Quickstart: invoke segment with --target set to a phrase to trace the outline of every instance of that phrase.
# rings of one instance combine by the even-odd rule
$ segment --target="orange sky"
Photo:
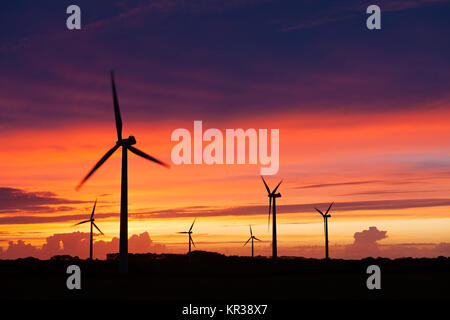
[[[323,226],[321,217],[315,212],[313,205],[307,210],[296,210],[295,205],[337,202],[330,221],[330,244],[352,243],[354,233],[372,226],[388,231],[388,238],[381,243],[427,243],[450,242],[450,207],[444,205],[402,206],[418,199],[447,199],[449,191],[447,166],[450,153],[448,145],[450,112],[445,106],[420,112],[375,114],[315,113],[297,115],[285,114],[269,121],[256,118],[214,123],[203,122],[204,128],[218,128],[224,132],[226,128],[280,128],[280,170],[278,175],[266,178],[272,188],[282,177],[284,181],[279,190],[283,194],[277,205],[294,205],[292,210],[278,214],[280,253],[285,248],[301,245],[321,245],[323,241]],[[267,196],[259,175],[259,165],[174,165],[168,170],[129,154],[129,235],[148,231],[154,241],[165,244],[173,252],[185,252],[185,238],[175,233],[188,228],[194,216],[198,217],[194,236],[198,249],[213,250],[229,253],[242,253],[242,243],[248,238],[248,225],[252,224],[255,235],[266,241],[259,246],[269,247],[271,236],[267,226]],[[74,188],[80,180],[115,142],[115,133],[111,116],[111,125],[26,130],[9,132],[0,136],[1,150],[0,177],[4,186],[19,188],[30,192],[49,191],[64,199],[87,201],[87,203],[73,204],[67,212],[30,213],[26,215],[44,216],[89,214],[94,199],[98,197],[97,223],[106,235],[100,239],[110,239],[119,235],[120,153],[115,154],[77,193]],[[133,134],[137,140],[137,147],[170,164],[170,152],[175,143],[169,140],[173,129],[183,127],[193,131],[193,119],[171,123],[150,124],[126,121],[126,110],[124,107],[124,137]],[[5,224],[1,226],[4,240],[22,239],[34,245],[40,245],[53,233],[88,232],[88,226],[71,227],[77,220],[68,218],[61,222],[26,224]],[[399,207],[355,210],[339,209],[339,203],[370,201],[379,201],[381,205],[387,200],[399,200]],[[226,215],[227,209],[258,206],[242,214]]]

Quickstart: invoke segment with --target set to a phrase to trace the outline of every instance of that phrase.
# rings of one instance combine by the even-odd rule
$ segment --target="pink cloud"
[[[450,243],[434,243],[384,244],[377,243],[381,240],[387,238],[387,231],[382,231],[373,226],[354,234],[354,243],[346,245],[333,245],[332,238],[330,240],[330,257],[336,259],[360,259],[370,257],[400,258],[407,257],[420,258],[424,257],[433,258],[441,256],[450,257]],[[9,246],[5,249],[0,248],[0,259],[13,259],[31,257],[43,259],[48,259],[56,255],[64,255],[77,256],[84,259],[88,257],[89,251],[89,233],[75,232],[63,234],[55,234],[47,238],[45,244],[40,248],[20,240],[16,242],[10,241]],[[155,243],[147,232],[137,235],[132,235],[129,239],[129,253],[169,253],[171,249],[162,244]],[[279,247],[279,255],[322,259],[324,255],[324,247],[303,245],[294,247]],[[94,258],[105,259],[108,253],[117,253],[119,246],[119,238],[114,238],[110,241],[99,240],[94,242]],[[240,255],[245,256],[249,254],[249,247],[231,246],[217,251],[227,255]],[[255,250],[257,255],[271,256],[271,241],[265,241],[256,245]]]
[[[18,240],[16,244],[15,242],[11,241],[9,243],[8,249],[3,253],[2,254],[2,258],[15,259],[25,257],[31,257],[29,256],[35,257],[39,255],[39,250],[35,247],[30,244],[26,244],[23,240]]]
[[[42,259],[48,259],[56,255],[66,255],[77,256],[81,258],[87,258],[89,254],[89,233],[77,232],[72,233],[56,234],[46,238],[46,242],[40,248],[20,240],[16,242],[10,241],[7,250],[0,250],[0,257],[3,259],[13,259],[30,257],[34,257]],[[129,239],[129,253],[143,253],[147,252],[160,253],[165,250],[165,246],[152,241],[148,232],[137,235],[132,235]],[[94,242],[94,258],[105,259],[107,253],[114,253],[118,252],[119,244],[119,239],[115,237],[110,241],[99,240]]]
[[[375,257],[379,257],[381,252],[377,241],[387,238],[387,231],[382,231],[378,230],[376,226],[370,226],[369,229],[354,233],[354,244],[348,245],[345,249],[345,254],[352,257],[366,257],[370,256]]]
[[[432,243],[418,244],[414,243],[406,244],[381,244],[377,242],[387,238],[387,231],[380,231],[376,226],[372,226],[367,229],[354,233],[354,243],[347,245],[330,245],[330,257],[340,259],[361,259],[369,257],[381,257],[393,259],[406,257],[421,258],[425,257],[432,258],[443,256],[450,257],[450,243]],[[289,250],[285,250],[282,254],[300,256],[310,258],[324,258],[324,246],[299,246]]]

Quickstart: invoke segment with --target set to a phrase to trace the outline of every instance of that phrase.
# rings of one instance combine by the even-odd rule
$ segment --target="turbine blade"
[[[320,210],[316,208],[314,209],[321,214],[323,216],[324,216],[323,212]]]
[[[91,215],[91,218],[90,219],[92,220],[94,216],[96,206],[97,200],[96,198],[94,205]]]
[[[177,234],[186,234],[190,232],[188,232],[177,232]]]
[[[283,181],[282,179],[273,191],[272,193],[275,193],[280,185]]]
[[[246,246],[248,243],[252,238],[251,236],[245,243],[243,246]]]
[[[327,215],[334,202],[332,202],[328,208],[325,214],[326,215]]]
[[[190,240],[193,246],[196,247],[196,246],[191,236],[190,239]]]
[[[261,176],[263,182],[265,186],[268,193],[269,195],[271,193],[269,188],[266,182],[265,183],[265,179]]]
[[[122,140],[122,122],[119,105],[116,90],[114,78],[114,73],[115,72],[111,71],[111,80],[113,96],[114,104],[115,120],[118,140]]]
[[[117,144],[107,152],[93,168],[86,176],[78,185],[76,188],[77,192],[81,187],[89,178],[110,156],[120,147]]]
[[[90,220],[85,220],[87,221],[83,221],[75,224],[72,226],[75,226],[86,223],[92,221]]]
[[[252,232],[252,228],[250,224],[250,232],[251,236],[253,236]]]
[[[258,238],[254,237],[254,239],[258,241],[263,241]]]
[[[146,159],[157,163],[167,168],[169,168],[171,167],[167,164],[155,158],[132,146],[127,146],[128,149],[135,154],[142,157]]]
[[[97,225],[93,222],[94,227],[103,235],[105,234],[99,229]]]
[[[196,218],[195,218],[189,230],[189,232],[191,232],[193,227],[196,220]]]

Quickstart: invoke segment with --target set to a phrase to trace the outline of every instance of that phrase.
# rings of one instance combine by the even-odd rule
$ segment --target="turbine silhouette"
[[[333,204],[334,203],[331,203],[327,210],[325,214],[320,210],[316,208],[314,209],[317,211],[323,216],[324,220],[324,224],[325,240],[325,259],[329,259],[328,240],[328,218],[332,216],[327,213],[330,211],[330,210]]]
[[[277,240],[276,219],[276,198],[282,197],[281,196],[281,194],[276,192],[283,180],[282,179],[272,192],[270,190],[267,184],[262,176],[261,177],[268,193],[269,201],[269,205],[268,228],[270,225],[270,219],[271,209],[273,205],[272,213],[273,215],[272,224],[273,222],[272,231],[272,238],[273,236],[272,245],[273,257],[274,263],[277,259]]]
[[[254,240],[261,241],[261,240],[257,238],[254,235],[253,237],[252,228],[250,224],[250,238],[245,242],[244,246],[246,246],[250,240],[251,242],[251,255],[253,259],[254,256]]]
[[[191,261],[191,243],[195,248],[195,244],[192,238],[192,235],[193,231],[192,231],[194,224],[196,220],[195,218],[191,226],[188,231],[178,232],[180,234],[188,234],[188,250],[189,264]]]
[[[116,90],[113,71],[111,73],[111,81],[114,105],[115,118],[117,135],[117,139],[116,143],[98,162],[79,184],[76,188],[78,191],[81,187],[92,175],[117,149],[122,148],[122,161],[121,194],[120,221],[120,236],[119,259],[119,268],[120,274],[124,275],[128,273],[128,203],[127,154],[128,150],[141,157],[166,167],[170,167],[168,165],[136,148],[132,146],[137,143],[134,135],[124,139],[122,137],[122,123],[118,100]]]
[[[95,223],[94,215],[96,207],[97,201],[96,199],[95,201],[91,215],[89,220],[86,220],[78,223],[73,226],[75,226],[80,225],[85,223],[90,222],[90,253],[89,260],[93,261],[93,227],[95,227],[103,236],[104,234],[98,227]]]

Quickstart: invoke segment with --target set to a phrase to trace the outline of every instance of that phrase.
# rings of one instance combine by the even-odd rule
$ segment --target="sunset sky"
[[[201,120],[205,129],[280,129],[280,169],[277,175],[265,177],[272,188],[282,179],[277,214],[280,255],[315,256],[305,249],[323,246],[323,220],[313,207],[324,209],[334,201],[329,227],[331,247],[354,244],[354,234],[373,226],[388,233],[379,239],[380,246],[429,246],[450,243],[450,27],[450,1],[428,0],[402,0],[376,1],[382,12],[382,30],[369,31],[366,27],[368,1],[277,1],[273,0],[191,1],[184,0],[86,1],[17,1],[2,3],[0,45],[0,246],[5,257],[10,241],[39,248],[54,234],[89,233],[89,225],[73,226],[76,222],[87,219],[97,197],[96,223],[106,235],[95,239],[108,242],[119,235],[120,175],[121,157],[118,151],[78,192],[74,188],[116,140],[109,71],[114,68],[125,136],[135,135],[138,148],[172,165],[169,170],[129,154],[129,236],[148,232],[154,244],[162,245],[163,251],[183,253],[187,248],[187,238],[175,232],[187,230],[195,217],[194,240],[198,249],[233,254],[249,254],[249,248],[242,246],[249,236],[250,223],[256,236],[264,241],[256,245],[255,254],[270,254],[271,236],[267,225],[268,201],[258,165],[173,165],[171,133],[179,127],[193,131],[194,120]],[[66,30],[66,7],[77,3],[82,13],[82,30]]]

